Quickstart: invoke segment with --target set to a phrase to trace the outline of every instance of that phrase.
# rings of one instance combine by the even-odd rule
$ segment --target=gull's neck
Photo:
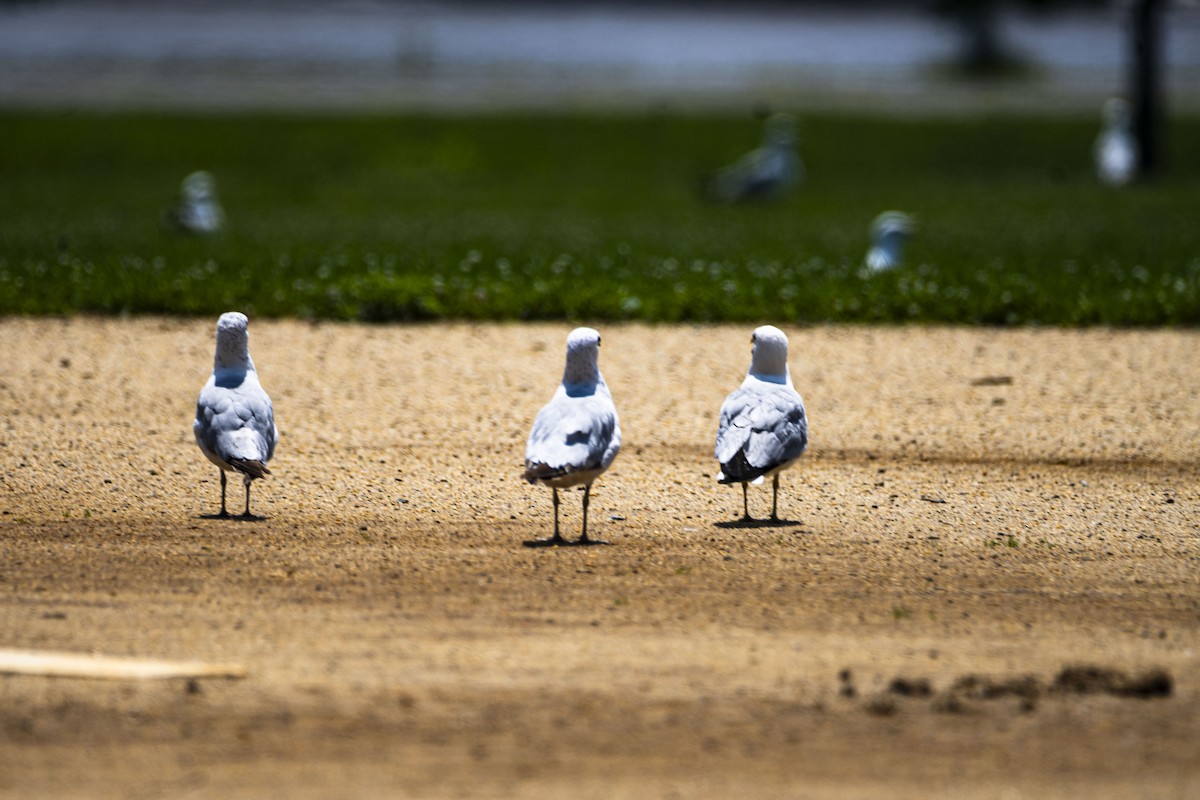
[[[562,382],[564,386],[593,386],[605,383],[598,368],[597,354],[594,348],[581,350],[568,351]]]
[[[243,336],[224,336],[218,338],[214,361],[214,372],[221,371],[239,371],[243,372],[256,371],[249,353],[247,337]]]
[[[786,347],[773,346],[766,342],[759,342],[753,350],[751,363],[746,381],[754,380],[788,386],[792,385],[789,368],[787,362],[787,352]]]
[[[785,370],[782,374],[776,373],[767,373],[757,372],[751,369],[742,385],[751,384],[757,382],[763,382],[792,387],[793,385],[790,373],[785,366]]]

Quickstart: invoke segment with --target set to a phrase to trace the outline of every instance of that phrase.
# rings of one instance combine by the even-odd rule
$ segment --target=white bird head
[[[877,239],[885,236],[894,235],[908,236],[916,230],[916,223],[913,217],[903,212],[891,210],[883,212],[874,219],[871,226],[872,236]]]
[[[203,171],[197,171],[186,176],[181,183],[181,193],[185,202],[198,204],[214,202],[216,198],[216,191],[215,180],[210,173]]]
[[[601,340],[599,332],[592,328],[580,327],[572,331],[567,338],[566,349],[566,360],[563,378],[563,385],[595,384],[604,382],[598,368],[598,351]]]
[[[867,267],[872,271],[880,271],[898,266],[902,261],[904,244],[917,228],[915,220],[909,215],[899,211],[885,211],[875,218],[870,226],[871,245],[866,258]]]
[[[227,312],[221,315],[217,323],[214,369],[236,369],[253,370],[254,366],[249,354],[248,337],[248,318],[240,312]]]
[[[788,339],[785,333],[777,327],[766,325],[756,328],[752,335],[752,355],[749,374],[760,379],[778,383],[791,382],[787,361],[788,355]]]

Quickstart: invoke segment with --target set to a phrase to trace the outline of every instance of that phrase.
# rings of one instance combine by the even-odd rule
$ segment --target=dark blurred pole
[[[1161,167],[1161,146],[1159,135],[1164,112],[1161,94],[1161,13],[1165,4],[1164,0],[1136,0],[1131,9],[1133,46],[1131,69],[1131,92],[1133,108],[1133,131],[1139,146],[1139,175],[1150,177]]]
[[[1001,39],[998,22],[1000,0],[933,0],[931,7],[934,13],[951,21],[957,28],[961,37],[962,48],[958,64],[969,77],[986,77],[1000,73],[1010,60],[1010,55]]]
[[[998,29],[998,9],[995,0],[978,0],[961,5],[962,23],[966,34],[967,48],[964,63],[969,73],[985,75],[1000,70],[1007,58],[1007,54],[1001,44]]]

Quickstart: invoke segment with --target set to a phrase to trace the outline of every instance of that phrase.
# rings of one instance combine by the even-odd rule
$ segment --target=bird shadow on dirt
[[[610,543],[606,541],[593,539],[583,540],[551,539],[547,539],[527,540],[522,542],[522,546],[529,548],[579,547],[608,546]]]
[[[197,518],[208,520],[224,520],[232,522],[261,522],[266,520],[266,517],[252,514],[248,515],[240,514],[236,515],[215,513],[213,514],[199,514]]]
[[[742,518],[734,520],[723,521],[714,523],[715,527],[723,529],[743,529],[799,527],[803,525],[803,521],[784,519],[766,519]]]

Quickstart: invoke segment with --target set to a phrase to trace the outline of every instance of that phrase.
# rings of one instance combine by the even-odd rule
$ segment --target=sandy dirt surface
[[[566,325],[362,326],[251,321],[251,348],[282,431],[271,477],[253,486],[254,521],[208,519],[219,504],[218,471],[201,456],[190,431],[195,398],[211,367],[214,320],[6,320],[0,327],[0,647],[238,663],[246,678],[139,681],[0,675],[0,798],[350,797],[737,798],[1198,798],[1200,785],[1200,333],[823,327],[790,329],[792,374],[810,409],[812,448],[782,480],[780,525],[739,525],[740,491],[716,485],[712,446],[719,403],[745,375],[750,327],[604,326],[601,365],[621,415],[625,447],[592,493],[591,530],[607,547],[523,547],[550,532],[550,491],[520,481],[525,436],[560,377]],[[564,529],[578,532],[579,494],[565,494]],[[752,512],[766,515],[771,492],[752,488]]]

